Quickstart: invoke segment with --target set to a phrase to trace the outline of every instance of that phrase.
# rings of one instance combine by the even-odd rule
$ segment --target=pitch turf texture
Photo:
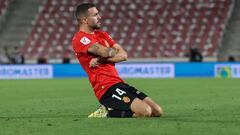
[[[142,90],[146,93],[162,106],[165,112],[165,116],[161,118],[118,119],[102,118],[104,119],[91,119],[87,118],[88,114],[96,109],[98,105],[87,79],[52,79],[48,80],[0,80],[0,135],[82,135],[80,134],[103,135],[164,135],[235,135],[240,134],[240,79],[126,79],[127,82]]]

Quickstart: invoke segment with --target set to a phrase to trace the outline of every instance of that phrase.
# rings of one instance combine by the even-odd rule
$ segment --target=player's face
[[[93,7],[88,9],[89,13],[89,16],[87,18],[87,23],[89,26],[90,27],[93,29],[100,29],[101,25],[100,18],[101,20],[101,16],[100,16],[98,11],[96,7]]]

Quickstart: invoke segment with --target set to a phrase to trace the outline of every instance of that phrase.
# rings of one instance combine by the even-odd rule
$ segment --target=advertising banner
[[[52,65],[1,65],[0,68],[0,79],[40,79],[53,78],[53,69]]]
[[[218,78],[240,78],[240,64],[216,64],[215,67],[215,77]]]
[[[150,63],[146,63],[136,64],[138,63],[129,64],[125,63],[127,64],[117,64],[116,67],[120,76],[120,77],[127,78],[174,78],[175,73],[174,64],[164,64]]]

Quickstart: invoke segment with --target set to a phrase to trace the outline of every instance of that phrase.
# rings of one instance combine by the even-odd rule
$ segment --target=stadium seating
[[[7,8],[9,5],[11,1],[12,0],[1,0],[0,3],[0,17],[5,13]]]
[[[90,0],[98,5],[99,10],[103,14],[102,21],[103,30],[109,32],[115,40],[119,42],[128,52],[130,58],[148,58],[171,57],[183,57],[189,52],[190,48],[195,47],[199,48],[203,55],[211,57],[217,55],[217,49],[224,31],[233,4],[233,0],[161,0],[160,2],[156,0],[103,0],[105,1]],[[73,35],[78,29],[77,22],[74,21],[73,12],[76,5],[87,1],[81,0],[47,0],[42,6],[34,23],[31,33],[25,42],[23,51],[27,59],[42,57],[57,59],[65,57],[75,58],[71,48],[71,39]]]

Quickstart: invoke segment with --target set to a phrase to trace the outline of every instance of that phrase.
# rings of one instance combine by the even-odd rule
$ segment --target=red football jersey
[[[80,31],[76,33],[75,34],[72,40],[72,46],[79,61],[83,68],[87,74],[90,82],[94,90],[95,94],[99,101],[102,96],[108,89],[110,87],[115,84],[123,81],[119,76],[115,67],[115,63],[108,63],[100,64],[99,66],[92,68],[89,67],[89,64],[92,58],[93,58],[97,57],[91,54],[87,51],[89,47],[95,43],[97,43],[104,46],[111,47],[116,43],[110,36],[108,33],[98,30],[91,34],[90,34]]]

